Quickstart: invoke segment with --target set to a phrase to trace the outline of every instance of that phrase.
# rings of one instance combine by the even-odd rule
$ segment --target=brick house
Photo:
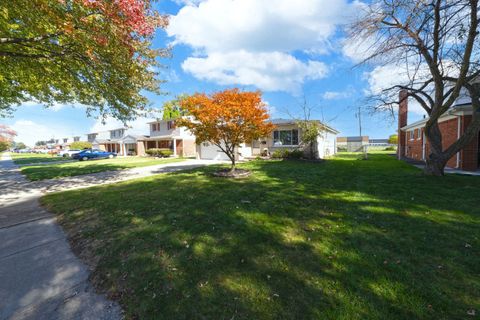
[[[401,92],[398,119],[398,154],[399,158],[407,158],[424,162],[430,153],[429,144],[426,139],[424,131],[425,125],[428,119],[426,118],[408,125],[408,99],[405,98],[405,92]],[[460,137],[471,122],[473,109],[469,100],[464,97],[456,101],[456,104],[439,118],[439,127],[442,133],[442,138],[443,148],[446,149]],[[480,169],[480,144],[479,133],[473,140],[473,141],[449,160],[446,167],[470,171],[476,171]]]

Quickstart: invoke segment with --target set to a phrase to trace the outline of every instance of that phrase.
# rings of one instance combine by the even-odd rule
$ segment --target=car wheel
[[[111,153],[108,157],[110,159],[112,159],[114,157]]]
[[[83,161],[87,161],[88,159],[88,157],[83,157],[82,159]]]

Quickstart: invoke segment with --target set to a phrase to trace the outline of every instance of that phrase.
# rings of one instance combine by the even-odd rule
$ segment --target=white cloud
[[[365,73],[364,76],[368,82],[369,85],[366,94],[371,95],[376,95],[381,94],[383,90],[390,88],[396,85],[400,85],[408,83],[409,79],[409,74],[404,66],[389,64],[390,65],[379,66],[375,67],[372,71]],[[417,114],[422,115],[426,114],[425,110],[421,107],[419,103],[412,99],[409,99],[409,111]]]
[[[29,146],[34,146],[36,141],[43,140],[48,140],[52,138],[58,138],[56,139],[73,136],[72,134],[67,132],[64,128],[48,126],[34,122],[30,120],[21,119],[16,121],[11,127],[12,129],[16,131],[18,135],[14,140],[18,142],[23,142]]]
[[[331,1],[327,0],[276,0],[274,4],[269,0],[207,0],[202,2],[197,6],[187,6],[181,9],[177,15],[172,17],[167,31],[170,36],[175,36],[176,42],[183,43],[198,48],[205,48],[207,52],[222,52],[242,49],[256,52],[322,49],[329,42],[329,38],[335,33],[336,28],[349,13],[351,8],[346,0]]]
[[[347,90],[345,91],[329,91],[325,92],[322,96],[323,99],[328,100],[332,100],[343,99],[351,97],[353,93],[352,90]]]
[[[331,49],[330,41],[334,36],[339,25],[344,22],[351,13],[354,6],[346,0],[331,1],[327,0],[277,0],[273,5],[271,0],[205,0],[183,7],[171,20],[167,31],[168,35],[174,38],[174,43],[188,45],[194,49],[196,57],[190,57],[183,64],[184,70],[191,73],[196,77],[222,84],[254,85],[261,89],[270,91],[298,89],[306,80],[324,78],[327,68],[323,63],[309,59],[302,61],[293,56],[293,52],[303,52],[308,55],[325,53]],[[305,71],[311,67],[312,71]]]
[[[176,3],[180,5],[188,5],[192,6],[197,5],[206,0],[172,0]]]
[[[275,106],[269,105],[271,104],[267,101],[264,101],[265,105],[266,105],[267,111],[271,119],[272,118],[273,118],[277,116],[277,108]]]
[[[364,61],[372,55],[374,51],[375,47],[375,41],[377,40],[371,39],[363,39],[358,41],[350,39],[344,39],[342,42],[342,51],[343,55],[349,58],[353,62],[358,64]]]
[[[126,123],[126,125],[129,129],[127,134],[140,135],[149,135],[149,127],[147,123],[152,121],[160,115],[151,115],[144,117],[139,117],[132,121]],[[97,119],[94,124],[90,129],[89,132],[98,132],[110,130],[120,128],[124,128],[125,126],[123,122],[112,117],[107,117],[103,123],[101,119]]]
[[[199,79],[212,81],[224,85],[231,85],[235,84],[244,85],[252,85],[268,91],[281,91],[298,92],[302,84],[305,79],[319,79],[325,77],[328,72],[328,68],[324,63],[316,61],[303,62],[290,55],[280,52],[258,53],[254,54],[246,51],[228,53],[213,53],[207,57],[203,58],[189,57],[182,65],[185,71],[189,72]]]

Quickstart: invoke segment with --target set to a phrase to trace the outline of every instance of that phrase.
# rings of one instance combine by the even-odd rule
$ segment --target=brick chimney
[[[398,142],[397,155],[400,160],[405,155],[406,143],[406,137],[405,133],[401,131],[401,128],[407,125],[408,117],[408,94],[406,90],[401,90],[399,94],[399,99],[398,122]]]

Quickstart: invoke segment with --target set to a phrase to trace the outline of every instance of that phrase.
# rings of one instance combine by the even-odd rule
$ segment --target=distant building
[[[392,144],[389,143],[389,139],[369,139],[369,146],[372,147],[385,147],[394,146],[396,145]]]
[[[361,152],[365,149],[363,148],[369,145],[370,141],[368,136],[355,136],[351,137],[338,137],[337,140],[337,151],[357,152]]]

